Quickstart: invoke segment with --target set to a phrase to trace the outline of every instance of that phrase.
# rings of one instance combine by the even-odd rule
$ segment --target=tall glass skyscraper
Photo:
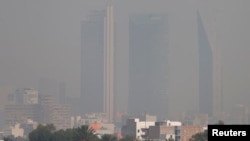
[[[109,121],[113,121],[113,117],[114,89],[114,26],[113,7],[108,6],[106,10],[100,11],[92,11],[88,16],[82,23],[82,29],[81,33],[82,37],[81,42],[81,99],[82,106],[81,109],[83,109],[83,114],[89,113],[93,113],[102,112],[106,113]]]
[[[167,76],[168,46],[168,33],[167,16],[164,14],[139,14],[137,15],[131,15],[129,19],[129,94],[128,98],[129,104],[128,111],[130,115],[135,116],[145,112],[155,115],[160,118],[166,118],[168,110]]]
[[[205,29],[203,25],[202,20],[199,13],[197,13],[198,36],[199,52],[199,112],[205,114],[207,114],[211,116],[213,111],[213,80],[212,78],[213,74],[212,49],[207,36]]]
[[[221,84],[222,86],[221,75],[221,69],[219,49],[216,44],[216,27],[213,27],[214,32],[210,32],[209,36],[209,38],[207,33],[203,24],[202,19],[199,12],[197,12],[198,37],[199,51],[199,84],[199,112],[203,114],[208,114],[208,116],[212,116],[216,118],[220,118],[222,115],[222,91]]]

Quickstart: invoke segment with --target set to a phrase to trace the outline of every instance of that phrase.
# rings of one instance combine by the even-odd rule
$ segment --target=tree
[[[103,136],[102,134],[101,141],[118,141],[117,137],[113,135],[109,134],[104,134]]]
[[[66,134],[66,131],[61,129],[62,130],[59,130],[53,133],[53,141],[70,141],[71,137],[71,135]]]
[[[224,121],[220,120],[219,120],[217,124],[220,125],[224,125]]]
[[[188,141],[207,141],[208,139],[207,130],[203,131],[205,132],[198,133],[192,136],[190,140]]]
[[[53,141],[53,133],[54,133],[56,129],[54,125],[53,124],[49,124],[47,125],[38,125],[38,127],[29,134],[29,141]]]
[[[94,130],[85,125],[82,126],[74,129],[72,130],[74,130],[73,133],[73,141],[97,141],[99,140],[97,136],[97,135],[94,134]]]
[[[4,137],[3,140],[6,141],[10,141],[10,138],[8,137]]]

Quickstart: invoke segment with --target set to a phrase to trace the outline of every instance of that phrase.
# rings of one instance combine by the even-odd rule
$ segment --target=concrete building
[[[59,85],[56,79],[48,77],[43,77],[38,80],[37,88],[38,86],[39,95],[51,95],[57,99],[55,100],[59,99],[59,95],[58,94],[59,90],[58,85]],[[58,102],[60,101],[55,101]]]
[[[149,128],[148,135],[148,139],[153,140],[162,140],[166,141],[164,140],[169,139],[171,138],[175,140],[175,126],[159,125],[160,126],[155,125],[157,126],[150,126]]]
[[[114,24],[113,7],[109,5],[106,10],[100,11],[92,11],[88,16],[82,23],[82,32],[81,30],[82,37],[81,42],[82,45],[81,50],[81,98],[83,105],[82,104],[83,109],[82,114],[105,112],[109,121],[112,122],[114,115],[114,79]]]
[[[15,93],[16,99],[16,103],[19,104],[38,104],[38,91],[36,89],[30,88],[20,88],[22,89],[17,89]]]
[[[203,128],[199,126],[175,126],[161,125],[159,126],[150,126],[148,132],[148,139],[151,140],[155,140],[164,141],[170,139],[174,139],[176,141],[189,141],[190,138],[194,135],[198,133],[199,133],[203,132]]]
[[[14,90],[8,87],[0,87],[0,129],[4,128],[5,116],[4,118],[5,105],[9,103],[10,99],[12,102],[13,99],[11,99],[12,97],[10,96],[9,98],[9,95],[14,93]]]
[[[199,126],[203,126],[203,127],[208,125],[209,119],[208,114],[197,114],[199,115],[195,115],[193,122],[193,125]]]
[[[59,103],[62,104],[66,104],[66,84],[63,82],[59,84]]]
[[[27,119],[34,119],[32,120],[38,119],[39,115],[38,116],[38,112],[41,112],[37,106],[38,105],[33,105],[15,104],[16,105],[12,104],[8,105],[5,105],[5,109],[4,114],[5,124],[7,127],[12,126],[13,126],[17,123],[25,123]]]
[[[142,115],[141,114],[140,120],[143,121],[157,121],[157,117],[153,115],[151,115],[147,113],[146,113]]]
[[[248,116],[248,108],[242,104],[238,104],[238,105],[233,106],[233,108],[231,109],[228,121],[226,121],[226,123],[233,124],[248,124],[249,121]]]
[[[59,104],[54,101],[54,97],[50,95],[40,95],[38,99],[38,103],[34,104],[33,104],[29,102],[30,101],[26,102],[25,101],[24,95],[20,100],[24,100],[22,104],[11,104],[5,105],[5,109],[4,114],[5,118],[5,124],[7,127],[12,126],[14,126],[16,123],[23,124],[29,119],[31,119],[41,124],[53,123],[56,127],[58,129],[63,129],[70,128],[70,113],[71,109],[70,105],[64,104]]]
[[[157,118],[163,119],[167,117],[168,102],[167,83],[167,75],[168,69],[167,65],[168,59],[168,36],[167,38],[168,33],[167,16],[164,14],[139,14],[137,15],[131,15],[129,18],[129,77],[128,114],[131,116],[139,117],[140,114],[145,111],[149,113],[157,116]]]
[[[175,129],[176,131],[175,130],[176,134],[176,138],[175,136],[176,141],[189,141],[190,138],[194,135],[198,133],[200,133],[204,131],[203,128],[204,127],[198,126],[178,126],[180,127]],[[180,134],[180,139],[179,137]]]
[[[155,121],[140,121],[139,118],[130,118],[129,120],[128,118],[126,125],[123,126],[121,130],[122,131],[122,135],[123,137],[127,136],[131,136],[135,137],[135,138],[140,140],[142,139],[146,139],[147,137],[148,128],[155,125]]]
[[[37,121],[40,123],[47,124],[53,123],[57,129],[66,129],[71,127],[71,111],[71,106],[67,104],[59,104],[54,101],[54,97],[50,95],[42,95],[40,96],[39,97],[39,102],[38,106],[39,110]]]

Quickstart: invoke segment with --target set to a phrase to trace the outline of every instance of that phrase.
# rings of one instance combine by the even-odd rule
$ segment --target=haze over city
[[[47,0],[39,1],[25,0],[19,1],[9,0],[0,2],[0,92],[7,89],[13,91],[19,88],[28,88],[43,89],[38,84],[45,83],[49,80],[51,87],[59,87],[59,84],[65,84],[65,95],[71,99],[80,97],[81,93],[81,43],[82,41],[81,24],[92,10],[104,10],[108,5],[112,5],[114,9],[115,36],[114,85],[114,91],[115,99],[114,106],[121,112],[127,113],[129,104],[129,100],[128,96],[130,83],[129,64],[130,55],[129,50],[130,42],[129,15],[143,14],[162,13],[167,15],[167,50],[166,55],[167,59],[167,80],[166,82],[168,118],[177,118],[181,113],[190,111],[197,112],[199,108],[199,47],[197,21],[197,12],[199,12],[210,43],[220,48],[221,77],[222,102],[223,111],[228,111],[238,103],[250,108],[250,84],[250,55],[250,28],[247,26],[250,25],[249,9],[250,1],[244,0],[237,1],[233,0],[182,0],[178,1],[168,0],[115,0],[111,1],[105,0],[75,0],[71,1],[65,0]],[[82,107],[75,106],[76,111],[81,111]],[[60,96],[60,90],[52,92]],[[0,112],[3,117],[3,106]],[[152,103],[153,106],[159,103]]]

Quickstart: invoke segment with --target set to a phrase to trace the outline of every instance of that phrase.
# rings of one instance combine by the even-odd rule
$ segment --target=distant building
[[[38,104],[38,91],[32,88],[24,88],[22,89],[17,89],[15,93],[16,97],[16,103],[19,104]]]
[[[13,96],[14,90],[10,89],[12,88],[6,87],[0,87],[0,129],[4,128],[4,119],[5,121],[4,113],[5,105],[10,102],[10,99],[13,103],[14,98],[13,100]],[[13,94],[12,95],[12,96],[9,95]]]
[[[221,75],[221,70],[219,46],[218,48],[216,44],[216,32],[214,36],[215,38],[214,40],[212,40],[212,36],[207,36],[211,34],[207,34],[208,28],[207,31],[204,24],[203,24],[201,16],[199,12],[197,12],[197,18],[198,34],[199,56],[199,110],[200,114],[208,114],[209,117],[213,117],[217,118],[217,120],[221,118],[222,114],[222,89],[221,84],[222,86]],[[217,27],[212,27],[215,28]]]
[[[37,93],[33,93],[33,89],[32,91],[28,90],[28,92],[24,94],[22,90],[20,94],[18,92],[17,97],[17,98],[20,104],[9,104],[5,105],[4,114],[5,123],[6,127],[13,126],[17,123],[22,124],[26,123],[27,120],[30,119],[41,124],[53,123],[56,127],[58,129],[63,129],[70,128],[70,116],[71,106],[66,104],[60,104],[56,103],[54,97],[50,95],[40,95],[38,98],[38,104],[37,101],[32,99],[33,97],[34,99],[33,94],[36,96]]]
[[[231,109],[229,117],[229,120],[227,121],[226,122],[230,124],[248,124],[249,121],[248,116],[248,108],[245,106],[241,104],[239,104],[235,106]]]
[[[208,125],[209,121],[209,119],[208,114],[197,114],[199,115],[195,115],[195,117],[193,121],[193,125],[202,126],[203,126],[203,127]]]
[[[142,121],[155,121],[153,122],[157,121],[157,117],[153,115],[147,114],[148,113],[144,114],[140,117],[141,122]]]
[[[33,119],[33,120],[37,119],[39,115],[36,113],[41,112],[38,108],[37,105],[33,105],[17,104],[12,104],[10,105],[5,105],[4,117],[5,121],[5,125],[9,127],[9,126],[13,126],[17,123],[22,123],[26,122],[27,119]]]
[[[38,81],[38,87],[39,95],[52,95],[57,100],[59,99],[58,90],[58,83],[56,79],[47,77],[42,77],[44,78],[40,78]],[[58,102],[60,101],[55,101]]]
[[[60,83],[59,86],[59,103],[62,104],[66,104],[66,84],[64,83]]]
[[[71,117],[72,121],[72,126],[75,127],[79,127],[83,125],[88,125],[95,124],[99,123],[97,124],[107,124],[109,123],[107,119],[106,113],[90,113],[92,114],[87,114],[83,117],[81,116]]]
[[[106,10],[98,11],[92,11],[82,23],[81,28],[82,28],[81,33],[82,38],[81,39],[81,93],[80,97],[83,104],[82,106],[82,114],[92,113],[105,112],[109,121],[109,122],[113,122],[114,114],[114,52],[114,24],[113,7],[109,5]]]
[[[54,97],[50,95],[43,95],[39,96],[39,110],[40,110],[38,114],[39,114],[39,117],[37,121],[40,123],[43,123],[48,124],[53,123],[57,129],[66,129],[71,127],[71,111],[71,106],[67,104],[59,104],[54,101]]]
[[[206,31],[199,13],[197,13],[198,33],[199,53],[199,78],[199,112],[203,114],[207,114],[210,116],[212,116],[213,112],[213,59],[212,49],[206,33]]]
[[[129,78],[128,113],[129,115],[138,117],[141,112],[146,111],[151,114],[155,115],[161,119],[167,117],[168,102],[167,83],[168,78],[167,77],[168,69],[167,65],[168,59],[168,31],[167,16],[164,14],[139,14],[137,15],[131,15],[129,18]]]

